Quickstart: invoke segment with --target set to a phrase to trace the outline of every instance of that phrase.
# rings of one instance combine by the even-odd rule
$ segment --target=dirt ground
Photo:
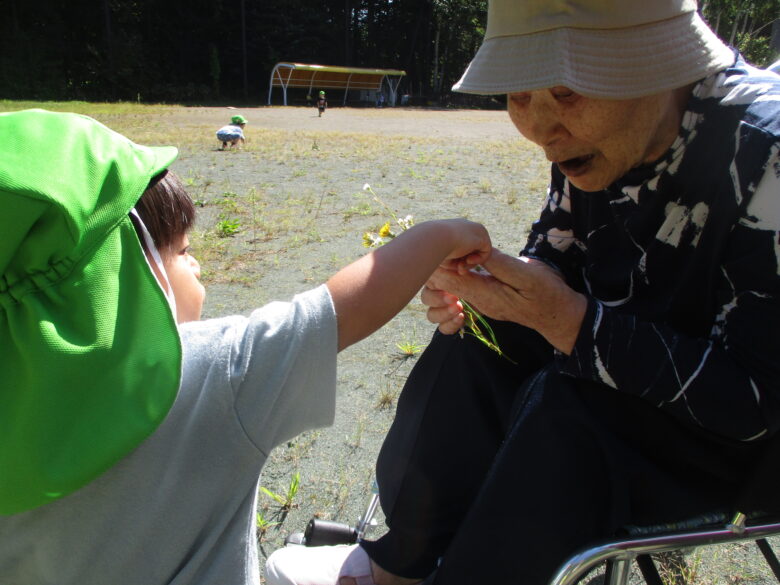
[[[325,281],[329,275],[367,251],[362,245],[362,233],[375,231],[392,216],[414,215],[415,220],[463,216],[486,224],[497,248],[518,252],[544,197],[549,165],[537,150],[521,139],[503,111],[330,108],[321,119],[313,108],[260,107],[256,108],[178,108],[157,119],[182,152],[174,167],[202,208],[192,246],[203,267],[208,293],[204,317],[243,313],[272,300],[283,300]],[[285,500],[295,473],[301,478],[297,490],[285,505],[264,493],[260,494],[258,540],[262,559],[282,544],[289,533],[303,530],[311,516],[354,524],[369,500],[375,457],[393,417],[396,400],[404,380],[433,331],[416,299],[379,333],[339,354],[337,413],[333,427],[305,433],[273,451],[262,477],[262,486]],[[771,581],[754,553],[742,546],[721,547],[688,554],[695,583],[763,584]],[[236,112],[248,118],[247,143],[242,150],[220,152],[213,133]],[[143,123],[135,126],[124,117],[125,132],[142,143],[146,135]],[[362,187],[368,183],[383,203],[376,202]],[[379,524],[368,537],[383,533],[381,510],[377,516]],[[105,115],[109,124],[120,120]]]
[[[226,123],[232,113],[240,113],[248,119],[246,133],[251,141],[258,129],[270,129],[286,131],[325,132],[369,134],[418,138],[470,140],[482,142],[501,139],[516,139],[518,135],[505,110],[462,110],[406,108],[372,108],[330,107],[320,118],[315,108],[271,106],[254,108],[187,108],[172,115],[176,122],[209,123],[216,128]]]

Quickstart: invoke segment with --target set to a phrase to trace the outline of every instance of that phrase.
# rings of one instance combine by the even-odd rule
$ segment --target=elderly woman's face
[[[607,100],[587,98],[559,85],[550,89],[508,94],[508,110],[510,117],[522,135],[542,147],[548,159],[557,165],[572,184],[585,191],[595,191],[603,189],[637,165],[656,161],[671,145],[677,135],[685,101],[680,99],[680,92],[672,91],[656,95],[626,100]]]

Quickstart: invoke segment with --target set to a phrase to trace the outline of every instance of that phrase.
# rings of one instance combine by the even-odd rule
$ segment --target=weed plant
[[[241,228],[240,222],[235,218],[226,218],[223,214],[222,218],[216,225],[216,234],[221,238],[231,237],[237,234]]]
[[[300,474],[297,470],[292,477],[285,493],[283,494],[277,493],[264,486],[260,487],[261,492],[273,500],[279,507],[279,511],[283,514],[287,514],[293,506],[300,487]]]

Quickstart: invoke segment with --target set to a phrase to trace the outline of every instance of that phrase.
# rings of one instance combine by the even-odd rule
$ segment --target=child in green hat
[[[320,90],[318,96],[317,102],[318,114],[320,118],[325,111],[327,107],[327,102],[326,95],[324,91]]]
[[[216,133],[218,140],[222,143],[221,150],[241,144],[245,144],[245,139],[243,130],[248,121],[241,115],[232,116],[230,124],[226,125],[219,129]]]
[[[462,219],[421,223],[340,271],[325,283],[286,302],[275,302],[244,315],[199,321],[204,295],[198,262],[189,254],[187,234],[194,221],[194,206],[179,180],[167,169],[177,155],[175,149],[142,147],[85,116],[30,110],[0,116],[0,332],[0,583],[44,584],[258,584],[259,576],[254,524],[258,477],[271,448],[308,429],[333,423],[337,352],[380,328],[406,304],[440,262],[461,269],[483,262],[492,252],[484,227]]]

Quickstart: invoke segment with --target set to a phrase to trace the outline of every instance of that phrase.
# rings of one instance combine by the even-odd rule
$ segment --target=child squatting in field
[[[464,220],[429,221],[416,226],[336,273],[326,283],[284,302],[273,302],[246,315],[199,321],[205,294],[197,261],[189,253],[188,233],[194,222],[194,204],[169,167],[178,154],[174,147],[141,147],[86,116],[31,110],[0,115],[0,233],[0,397],[0,583],[79,585],[93,583],[161,585],[258,584],[260,575],[254,529],[258,476],[272,448],[305,430],[333,423],[337,352],[371,334],[405,306],[439,264],[464,268],[486,261],[491,252],[490,237],[481,225]]]
[[[246,143],[243,130],[248,121],[241,115],[232,116],[230,124],[226,125],[219,129],[216,133],[218,140],[222,143],[221,150]]]

